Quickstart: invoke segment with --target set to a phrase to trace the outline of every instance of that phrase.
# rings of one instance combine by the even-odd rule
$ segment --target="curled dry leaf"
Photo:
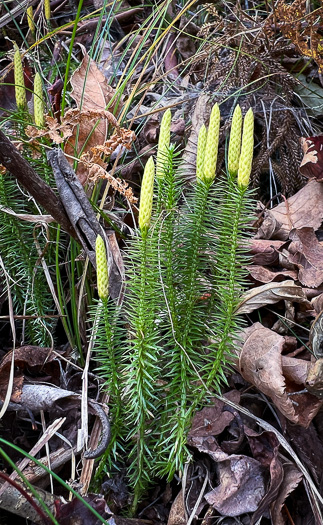
[[[246,513],[256,511],[258,505],[265,493],[266,482],[263,468],[257,460],[243,455],[232,455],[226,459],[218,462],[219,480],[219,485],[210,492],[205,495],[207,502],[223,515],[233,517]]]
[[[301,473],[293,464],[289,463],[286,464],[286,458],[284,464],[284,471],[283,480],[280,486],[278,494],[276,499],[273,503],[271,507],[271,514],[272,522],[276,525],[285,525],[286,522],[282,515],[282,508],[287,497],[296,489],[303,477]]]
[[[303,227],[303,228],[291,231],[289,237],[293,242],[289,249],[295,252],[289,255],[288,260],[299,268],[298,279],[301,283],[308,287],[318,288],[322,284],[323,280],[323,249],[316,236],[313,228],[309,227]]]
[[[258,323],[256,323],[245,331],[246,339],[241,352],[239,362],[239,369],[242,376],[259,390],[271,398],[276,406],[285,417],[291,421],[300,425],[307,427],[320,408],[323,403],[309,394],[298,394],[291,397],[288,393],[293,393],[299,390],[298,384],[293,383],[289,380],[287,389],[286,384],[286,378],[283,371],[282,352],[284,342],[284,338],[271,330]],[[304,371],[298,372],[299,375],[304,376]],[[288,362],[290,372],[292,367]],[[301,367],[299,361],[296,366]],[[297,370],[293,370],[294,376]],[[291,378],[292,374],[290,373],[289,379]]]
[[[65,114],[64,118],[59,122],[54,118],[48,115],[45,116],[45,125],[44,129],[40,129],[33,126],[27,126],[26,131],[27,136],[33,139],[43,137],[47,137],[55,143],[60,144],[73,135],[75,126],[95,121],[99,119],[105,120],[113,126],[118,128],[118,124],[116,119],[113,114],[108,111],[102,110],[87,110],[81,111],[77,109],[69,109]]]
[[[80,44],[83,54],[83,59],[79,67],[73,74],[70,80],[73,89],[71,95],[75,101],[79,111],[88,111],[105,112],[106,106],[111,110],[110,115],[116,105],[110,103],[115,94],[115,90],[108,84],[107,80],[94,61],[89,56],[86,51],[85,47]],[[77,132],[73,129],[73,134],[65,146],[65,153],[75,157],[79,157],[81,153],[85,153],[91,150],[91,148],[104,145],[108,135],[109,120],[99,117],[95,123],[83,121],[79,126]],[[88,168],[82,163],[78,163],[77,174],[83,184],[86,180],[88,175]]]
[[[288,277],[297,280],[297,271],[293,270],[280,270],[274,271],[262,266],[255,265],[251,265],[247,267],[249,272],[252,278],[263,283],[268,283],[273,281],[277,281]]]
[[[225,404],[221,400],[216,399],[213,406],[206,407],[196,413],[193,419],[192,426],[189,434],[189,438],[198,437],[216,436],[222,433],[225,428],[234,420],[234,414],[228,411],[224,411]],[[233,390],[223,395],[230,400],[238,404],[240,399],[240,393],[236,390]]]
[[[39,378],[42,373],[47,380],[49,375],[52,382],[55,382],[59,376],[59,365],[55,355],[50,348],[44,348],[28,345],[15,349],[15,372],[13,392],[11,398],[11,402],[19,403],[21,399],[23,383],[24,383],[24,371],[27,369],[35,373]],[[0,400],[5,398],[8,386],[12,355],[12,351],[6,353],[0,363]]]
[[[269,469],[270,477],[270,483],[263,498],[259,503],[258,507],[252,518],[252,523],[256,523],[262,516],[268,512],[271,503],[276,500],[277,494],[283,479],[283,468],[281,460],[278,453],[280,444],[275,434],[272,432],[265,431],[258,434],[249,431],[246,433],[253,457],[259,461],[261,465]]]
[[[293,302],[304,303],[310,305],[302,288],[293,282],[295,281],[287,280],[279,283],[269,283],[248,291],[242,295],[241,300],[237,308],[236,314],[250,313],[259,308],[267,305],[276,303],[282,300],[287,300]]]
[[[52,409],[57,401],[63,399],[70,397],[77,397],[75,392],[48,385],[34,384],[29,385],[24,385],[22,391],[21,400],[20,402],[23,408],[27,408],[33,412],[37,413],[41,410],[47,411]]]
[[[270,265],[275,264],[278,260],[279,256],[278,251],[285,243],[285,241],[273,240],[261,239],[253,238],[250,242],[249,250],[252,255],[253,264],[258,265]]]
[[[308,391],[320,399],[323,399],[323,357],[312,362],[310,367],[305,381],[305,385]]]
[[[177,495],[171,507],[168,519],[167,525],[186,525],[187,521],[187,515],[184,502],[183,489],[181,489],[179,493]]]

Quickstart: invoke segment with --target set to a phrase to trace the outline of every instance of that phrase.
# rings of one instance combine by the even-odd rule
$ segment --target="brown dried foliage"
[[[33,139],[44,137],[46,137],[57,144],[63,143],[67,138],[71,137],[75,126],[80,124],[85,121],[87,122],[92,120],[107,119],[109,123],[119,131],[120,129],[117,121],[113,114],[108,111],[102,110],[97,111],[93,110],[81,111],[77,109],[69,109],[65,114],[65,115],[61,122],[49,115],[45,116],[45,129],[40,129],[33,126],[27,126],[26,130],[26,135]]]
[[[323,6],[309,13],[306,8],[307,0],[296,0],[290,5],[286,4],[283,0],[279,0],[272,15],[268,17],[264,26],[265,31],[269,37],[275,37],[274,29],[278,29],[284,36],[292,42],[302,56],[308,57],[314,60],[318,66],[320,73],[323,73],[323,40],[321,32],[323,12]]]

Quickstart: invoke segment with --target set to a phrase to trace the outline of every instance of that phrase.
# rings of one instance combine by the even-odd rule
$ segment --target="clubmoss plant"
[[[102,459],[99,470],[101,471],[104,464],[108,463],[110,468],[117,461],[119,449],[123,450],[122,445],[122,435],[121,412],[122,408],[120,382],[120,354],[121,342],[118,338],[119,335],[117,318],[118,314],[118,307],[109,301],[109,282],[108,267],[105,244],[102,237],[98,236],[96,240],[96,255],[97,277],[97,284],[99,299],[98,303],[94,307],[94,316],[96,320],[96,336],[97,342],[95,346],[96,354],[96,358],[100,364],[98,370],[105,379],[105,391],[109,395],[110,409],[110,416],[112,427],[111,437],[109,445]]]
[[[238,186],[243,189],[248,187],[251,172],[253,156],[254,138],[254,118],[253,113],[251,107],[246,114],[243,125],[243,133],[242,138],[241,153],[239,161],[238,172]]]
[[[201,127],[198,140],[196,179],[188,190],[179,168],[178,154],[169,142],[169,132],[161,146],[158,178],[154,177],[155,171],[153,159],[148,159],[143,176],[139,214],[139,228],[127,247],[127,290],[122,312],[123,349],[120,360],[122,364],[117,389],[123,393],[120,414],[127,430],[123,445],[129,456],[129,478],[134,490],[133,514],[153,475],[166,475],[170,480],[176,471],[181,472],[190,456],[186,446],[187,435],[195,409],[207,402],[225,379],[225,369],[241,322],[234,313],[244,284],[245,255],[242,248],[249,211],[250,193],[247,188],[251,168],[253,144],[253,117],[251,109],[245,117],[240,154],[241,120],[237,109],[231,136],[230,165],[231,172],[216,176],[220,115],[219,107],[215,105],[212,110],[208,129]],[[168,114],[162,121],[169,131],[171,121]],[[156,199],[154,204],[154,178]],[[236,179],[237,165],[240,173]],[[181,198],[185,188],[185,199]]]

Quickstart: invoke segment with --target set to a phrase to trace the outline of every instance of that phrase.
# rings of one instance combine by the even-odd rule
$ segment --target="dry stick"
[[[7,168],[10,172],[24,187],[41,206],[52,215],[56,222],[60,224],[65,231],[74,238],[78,239],[76,232],[72,226],[60,200],[54,192],[39,176],[32,167],[22,156],[17,149],[0,129],[0,163]]]

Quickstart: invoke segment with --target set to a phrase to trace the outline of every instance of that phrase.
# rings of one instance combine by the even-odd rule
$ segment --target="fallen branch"
[[[10,172],[24,187],[45,210],[50,213],[56,222],[60,224],[65,231],[74,238],[78,239],[77,235],[68,217],[60,200],[54,192],[39,176],[32,167],[22,156],[17,149],[0,129],[0,163],[7,168]]]

